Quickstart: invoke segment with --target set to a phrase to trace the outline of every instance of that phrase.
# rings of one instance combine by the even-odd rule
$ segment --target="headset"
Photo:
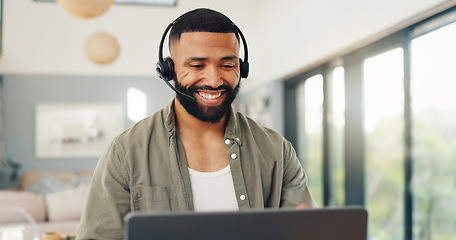
[[[169,57],[163,58],[163,47],[165,39],[169,31],[179,18],[187,14],[183,14],[167,26],[164,32],[160,42],[159,48],[159,52],[158,56],[159,60],[156,65],[156,71],[159,78],[165,81],[165,82],[169,86],[176,92],[192,100],[195,100],[195,98],[187,94],[183,93],[178,90],[172,85],[168,82],[176,78],[176,76],[174,68],[174,64],[173,60]],[[247,78],[249,74],[248,52],[247,43],[243,34],[239,28],[232,22],[231,23],[234,27],[239,35],[241,37],[244,49],[244,61],[239,57],[240,69],[240,78]]]

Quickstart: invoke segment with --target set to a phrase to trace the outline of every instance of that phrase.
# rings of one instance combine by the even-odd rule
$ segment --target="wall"
[[[7,75],[3,77],[2,97],[4,129],[4,134],[6,141],[7,156],[23,165],[22,170],[38,169],[73,170],[92,168],[96,166],[97,158],[57,159],[36,159],[35,154],[35,105],[42,102],[97,103],[111,102],[122,103],[126,113],[127,99],[127,88],[134,87],[146,93],[147,97],[147,114],[151,114],[168,104],[174,95],[172,91],[158,78],[138,77],[103,77],[43,75]],[[135,123],[125,117],[125,129]]]
[[[163,7],[114,4],[103,16],[92,19],[80,19],[67,14],[57,3],[39,2],[31,0],[4,0],[4,51],[0,59],[0,73],[16,74],[101,75],[154,76],[154,65],[157,60],[157,47],[165,26],[183,12],[199,7],[210,7],[226,13],[243,31],[248,41],[250,54],[251,72],[249,80],[244,85],[244,89],[269,81],[280,79],[334,53],[347,48],[421,13],[426,10],[447,1],[441,0],[350,0],[337,1],[331,0],[312,1],[308,0],[238,0],[222,1],[200,0],[178,0],[177,7]],[[88,61],[83,52],[83,46],[86,39],[96,31],[106,31],[117,37],[121,47],[121,53],[117,61],[107,66],[99,66]]]
[[[165,27],[179,15],[189,10],[199,7],[208,7],[222,10],[236,22],[243,25],[247,25],[247,16],[253,17],[251,13],[254,1],[237,0],[223,1],[199,0],[178,0],[178,5],[174,7],[114,4],[106,13],[98,17],[90,19],[83,19],[75,17],[66,12],[60,5],[54,2],[38,2],[31,0],[3,0],[4,6],[4,38],[3,53],[0,59],[0,73],[13,74],[82,75],[114,75],[137,76],[155,76],[154,68],[158,59],[157,54],[158,45]],[[103,66],[96,65],[88,60],[84,53],[84,43],[92,34],[99,31],[108,32],[117,38],[121,47],[120,57],[113,63]],[[255,29],[255,21],[250,21],[252,24],[251,29]],[[254,35],[249,31],[248,36]]]
[[[258,15],[262,22],[257,27],[254,46],[250,48],[254,77],[254,85],[259,83],[259,79],[263,81],[271,81],[285,78],[291,74],[299,72],[304,68],[311,64],[348,48],[352,48],[363,43],[368,39],[422,13],[427,10],[445,2],[454,2],[456,1],[433,0],[344,0],[340,1],[328,0],[313,1],[309,0],[284,0],[280,1],[262,1],[262,7]]]

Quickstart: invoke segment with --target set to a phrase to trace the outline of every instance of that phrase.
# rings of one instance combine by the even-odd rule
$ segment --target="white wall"
[[[159,41],[166,26],[179,15],[189,10],[199,7],[208,7],[221,10],[231,17],[233,21],[245,23],[254,3],[243,0],[217,1],[205,0],[178,0],[178,7],[164,7],[137,5],[114,5],[104,14],[94,19],[82,19],[75,17],[64,11],[62,7],[56,3],[38,2],[31,0],[3,0],[4,26],[3,53],[0,59],[0,74],[40,74],[81,75],[117,75],[140,76],[155,76],[155,66]],[[112,34],[117,38],[121,46],[121,52],[119,58],[112,64],[101,66],[93,63],[87,59],[84,53],[84,44],[88,37],[98,31],[104,31]]]
[[[67,14],[57,3],[46,3],[29,0],[4,0],[4,36],[3,53],[0,59],[0,74],[120,75],[135,76],[155,76],[154,67],[157,60],[157,52],[159,40],[166,25],[183,12],[198,7],[210,7],[226,13],[243,31],[249,44],[251,71],[250,80],[244,82],[244,86],[250,87],[265,81],[277,80],[314,62],[350,46],[439,4],[445,0],[279,0],[234,0],[226,1],[204,0],[178,0],[178,7],[165,7],[122,5],[114,5],[103,15],[94,19],[80,19]],[[95,65],[85,57],[83,48],[86,38],[98,31],[106,31],[116,36],[121,45],[121,54],[114,63],[104,66]]]
[[[264,81],[275,80],[282,78],[326,57],[350,47],[413,17],[446,1],[443,0],[306,0],[286,0],[276,1],[268,0],[263,2],[260,17],[262,24],[257,27],[261,29],[257,32],[256,45],[251,51],[254,76]]]

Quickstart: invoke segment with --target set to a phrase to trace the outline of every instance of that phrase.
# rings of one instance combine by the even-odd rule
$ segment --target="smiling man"
[[[316,205],[307,186],[307,178],[292,146],[287,140],[272,130],[261,126],[237,111],[231,105],[238,92],[241,79],[248,77],[248,62],[239,58],[240,35],[247,55],[246,43],[238,27],[222,13],[208,9],[197,9],[184,14],[167,27],[160,46],[171,27],[169,42],[171,57],[164,59],[159,54],[158,73],[165,81],[174,81],[176,96],[168,106],[151,116],[141,121],[114,139],[111,145],[101,157],[95,170],[87,203],[77,234],[77,239],[123,239],[123,218],[129,212],[152,211],[228,211],[303,206],[312,207]]]

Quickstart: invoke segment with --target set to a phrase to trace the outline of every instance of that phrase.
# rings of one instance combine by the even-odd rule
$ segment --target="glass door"
[[[369,212],[369,239],[390,240],[403,239],[404,233],[403,223],[404,209],[404,142],[404,89],[403,48],[396,48],[368,58],[363,62],[364,122],[366,174],[365,181],[365,192],[366,206]]]
[[[341,65],[333,69],[330,73],[330,78],[326,80],[329,82],[329,88],[327,90],[329,104],[328,109],[329,134],[328,138],[329,150],[326,154],[329,154],[329,169],[330,178],[329,191],[331,192],[329,202],[329,206],[341,206],[345,205],[345,177],[344,154],[344,142],[345,120],[345,84],[344,69]]]
[[[424,240],[437,239],[442,240],[456,239],[456,173],[456,48],[456,23],[453,23],[413,39],[411,43],[411,76],[412,136],[412,144],[414,162],[413,173],[413,231],[414,239]]]
[[[308,185],[314,198],[319,206],[323,206],[323,171],[323,76],[319,74],[306,79],[298,87],[298,135],[299,149],[298,156],[299,156],[304,169],[308,174]]]

